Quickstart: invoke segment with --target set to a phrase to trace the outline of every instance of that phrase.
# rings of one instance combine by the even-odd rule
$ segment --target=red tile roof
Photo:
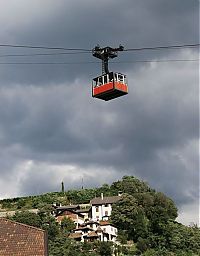
[[[87,236],[88,237],[98,237],[98,234],[94,231],[90,232]]]
[[[103,220],[98,223],[102,226],[108,225],[111,225],[109,221],[103,221]]]
[[[69,236],[69,238],[75,238],[73,239],[80,238],[82,237],[82,234],[80,233],[71,233]]]
[[[48,255],[47,244],[47,238],[46,233],[44,230],[23,224],[16,222],[8,220],[9,219],[0,218],[0,256],[12,256],[10,255],[17,256],[46,256]]]

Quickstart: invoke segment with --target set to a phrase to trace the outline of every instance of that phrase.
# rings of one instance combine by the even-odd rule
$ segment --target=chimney
[[[101,200],[103,200],[103,193],[101,193]]]

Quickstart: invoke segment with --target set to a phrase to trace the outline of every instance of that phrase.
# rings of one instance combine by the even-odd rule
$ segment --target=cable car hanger
[[[123,51],[124,47],[120,45],[118,48],[114,48],[108,47],[101,48],[98,44],[92,51],[93,56],[97,58],[102,60],[102,75],[97,77],[93,79],[92,88],[92,96],[106,101],[128,94],[128,86],[126,76],[120,73],[109,72],[108,65],[109,58],[110,59],[112,59],[117,57],[119,51]]]

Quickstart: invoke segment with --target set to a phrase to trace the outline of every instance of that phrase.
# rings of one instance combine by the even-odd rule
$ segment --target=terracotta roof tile
[[[102,232],[103,231],[99,226],[96,231],[98,232]]]
[[[101,226],[110,225],[111,225],[109,221],[100,221],[99,223]]]
[[[87,236],[88,237],[98,237],[97,233],[94,231],[90,232]]]
[[[81,238],[82,236],[82,234],[80,233],[71,233],[69,236],[69,238],[75,238],[73,239],[77,238]]]
[[[48,252],[47,253],[47,249],[46,232],[41,229],[40,229],[30,226],[12,221],[8,220],[9,219],[0,218],[0,256],[10,255],[21,256],[29,255],[30,256],[46,256]]]

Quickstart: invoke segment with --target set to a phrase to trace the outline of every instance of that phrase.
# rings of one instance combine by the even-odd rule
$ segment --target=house
[[[81,225],[76,229],[75,228],[69,236],[69,238],[75,239],[76,241],[87,242],[92,242],[96,240],[101,241],[109,241],[116,242],[117,232],[117,228],[112,225],[109,221],[103,221],[99,222],[93,221],[88,221]]]
[[[102,192],[101,197],[98,197],[91,200],[90,202],[92,209],[92,220],[96,221],[103,220],[108,220],[108,219],[111,214],[112,208],[112,204],[115,203],[120,200],[121,196],[120,195],[116,196],[104,197]]]
[[[89,233],[90,234],[92,231],[93,233],[93,229],[89,227],[88,227],[83,224],[83,225],[71,231],[73,232],[69,235],[69,238],[73,238],[77,241],[81,241],[82,242],[87,241],[87,237]]]
[[[23,256],[27,255],[32,256],[46,256],[48,255],[47,236],[46,231],[44,231],[44,230],[27,225],[12,221],[4,218],[0,218],[0,256],[13,255]]]
[[[78,205],[69,205],[65,206],[62,206],[56,207],[54,211],[54,215],[58,223],[60,224],[62,220],[66,217],[66,218],[70,218],[75,223],[77,227],[82,224],[83,224],[85,220],[89,218],[91,214],[89,213],[91,212],[90,209],[80,209],[80,206]]]
[[[81,224],[84,223],[84,215],[80,214],[82,213],[77,213],[75,208],[66,206],[62,206],[64,207],[58,207],[55,212],[55,218],[58,223],[61,224],[62,220],[65,218],[69,218],[75,223],[77,227]]]
[[[72,230],[71,235],[70,233],[69,238],[75,239],[77,241],[89,241],[89,242],[97,240],[102,241],[109,241],[116,242],[117,232],[117,228],[112,225],[109,221],[109,217],[111,216],[112,209],[112,205],[121,199],[121,195],[116,196],[104,197],[103,192],[100,197],[95,198],[91,200],[89,205],[87,205],[87,209],[81,209],[80,205],[73,205],[61,206],[55,207],[54,215],[59,224],[60,224],[64,217],[70,218],[76,225],[76,229]]]
[[[116,239],[118,231],[116,227],[114,227],[111,223],[110,225],[109,221],[101,221],[99,222],[100,226],[99,226],[102,231],[100,240],[103,241],[109,241],[116,242]]]

